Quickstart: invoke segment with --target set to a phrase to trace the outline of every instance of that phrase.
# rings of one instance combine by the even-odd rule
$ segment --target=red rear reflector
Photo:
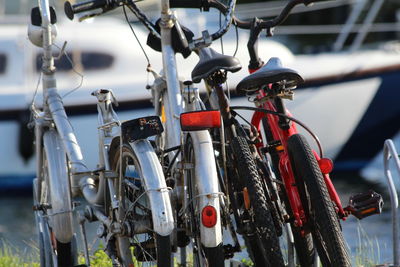
[[[204,130],[212,128],[219,128],[221,125],[221,119],[220,112],[216,110],[212,111],[198,111],[182,113],[180,116],[180,120],[181,128],[184,131],[193,131]]]
[[[201,217],[202,223],[205,227],[210,228],[215,226],[217,222],[217,214],[216,209],[212,206],[205,206],[202,211]]]
[[[331,159],[327,158],[322,158],[318,160],[318,163],[322,173],[325,174],[326,174],[330,173],[333,169],[333,163]]]

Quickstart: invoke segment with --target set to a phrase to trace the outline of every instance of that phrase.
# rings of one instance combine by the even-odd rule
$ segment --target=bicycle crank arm
[[[381,195],[371,190],[367,192],[361,193],[351,196],[349,200],[349,204],[344,210],[349,214],[353,215],[360,220],[364,218],[375,214],[379,214],[382,212],[383,204],[383,200]]]

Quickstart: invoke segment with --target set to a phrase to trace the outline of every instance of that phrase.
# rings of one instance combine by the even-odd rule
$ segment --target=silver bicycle
[[[190,33],[181,26],[175,13],[171,11],[170,6],[183,7],[201,6],[201,1],[179,1],[161,0],[161,18],[155,25],[148,19],[132,0],[90,0],[72,5],[66,2],[65,11],[70,20],[78,13],[86,12],[83,18],[91,17],[99,15],[123,5],[130,9],[149,31],[148,44],[156,50],[162,52],[163,70],[158,73],[148,66],[147,70],[156,78],[150,88],[156,115],[160,116],[165,127],[164,133],[156,137],[156,144],[167,180],[167,185],[173,188],[173,198],[176,222],[176,235],[174,247],[181,247],[180,264],[186,267],[186,248],[192,248],[193,266],[223,266],[227,247],[223,245],[222,226],[226,221],[224,199],[221,187],[222,183],[218,176],[212,140],[208,130],[214,127],[220,127],[220,115],[218,111],[206,111],[205,105],[200,98],[198,89],[193,87],[192,82],[188,81],[184,82],[179,80],[175,55],[177,51],[182,53],[185,57],[193,51],[197,51],[211,44],[212,40],[218,39],[228,30],[236,1],[230,1],[230,8],[223,26],[216,34],[209,35],[205,30],[202,37],[188,42],[187,38]]]
[[[102,89],[91,93],[97,98],[98,120],[99,160],[98,169],[89,171],[86,166],[72,127],[65,112],[61,98],[56,89],[53,43],[56,33],[56,18],[54,9],[49,6],[48,0],[38,0],[39,7],[32,9],[28,35],[33,44],[43,48],[42,67],[43,101],[40,109],[34,101],[31,107],[35,137],[37,164],[37,177],[33,180],[35,217],[38,230],[41,266],[73,266],[77,264],[77,248],[74,225],[74,221],[76,197],[83,196],[87,203],[86,209],[77,215],[81,226],[86,265],[90,265],[84,222],[100,221],[97,235],[104,239],[105,250],[115,266],[129,266],[133,265],[132,246],[137,260],[150,263],[156,263],[160,266],[172,266],[171,247],[171,234],[174,228],[174,217],[169,194],[162,167],[148,137],[161,134],[164,127],[157,116],[140,118],[124,122],[119,121],[113,107],[116,101],[111,90]]]

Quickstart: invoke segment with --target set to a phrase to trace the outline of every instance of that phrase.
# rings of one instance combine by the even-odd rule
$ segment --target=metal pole
[[[360,31],[356,37],[350,49],[351,52],[358,50],[365,38],[369,30],[372,25],[372,23],[375,19],[384,1],[385,0],[375,0],[364,21],[363,26],[360,30]]]
[[[387,179],[390,195],[392,215],[392,220],[393,242],[393,258],[394,262],[393,267],[400,267],[399,248],[399,240],[398,236],[399,232],[398,217],[398,198],[396,189],[394,185],[391,173],[389,166],[390,159],[393,159],[394,163],[395,163],[398,174],[400,175],[400,161],[399,157],[392,140],[389,139],[385,141],[384,148],[384,164],[385,174]]]

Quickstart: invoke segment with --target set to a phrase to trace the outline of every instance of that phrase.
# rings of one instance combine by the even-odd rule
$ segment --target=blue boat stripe
[[[398,73],[391,73],[381,76],[382,82],[377,92],[356,128],[338,155],[335,159],[335,169],[338,170],[342,166],[348,168],[348,164],[352,162],[356,163],[354,167],[358,169],[365,167],[368,163],[376,154],[382,150],[384,141],[398,133],[400,129],[400,106],[399,102],[400,96],[400,91],[398,86],[400,77]]]

